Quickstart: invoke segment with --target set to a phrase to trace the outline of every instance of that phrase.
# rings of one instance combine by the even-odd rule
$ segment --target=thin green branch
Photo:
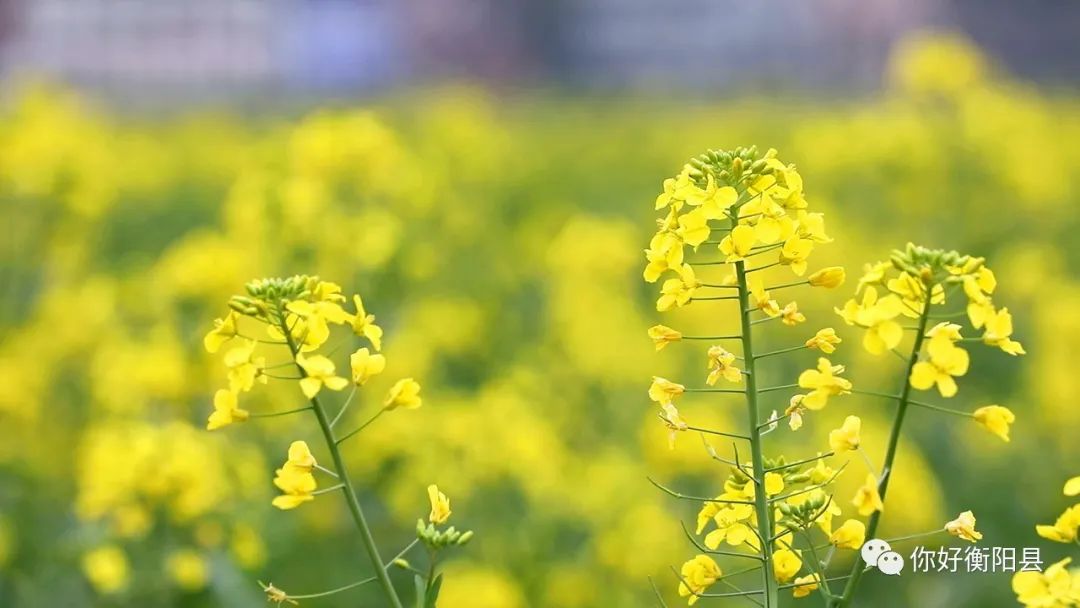
[[[302,407],[279,412],[267,413],[254,413],[249,415],[250,418],[269,418],[283,416],[308,411],[314,409],[310,406]]]
[[[890,433],[883,465],[882,475],[878,483],[878,491],[881,501],[885,500],[893,464],[898,446],[904,419],[909,402],[912,389],[910,379],[912,371],[919,359],[921,353],[931,308],[933,287],[924,298],[923,308],[919,315],[918,327],[904,376],[899,398],[899,403]],[[834,601],[833,606],[846,607],[851,603],[864,571],[860,566],[861,559],[857,558],[854,562],[849,580],[840,598]],[[869,518],[866,533],[866,538],[874,538],[879,524],[882,511],[875,511]]]
[[[675,491],[670,489],[649,477],[648,481],[653,484],[657,488],[675,498],[697,502],[706,502],[726,504],[742,504],[751,505],[755,502],[744,500],[736,500],[687,495]]]
[[[350,512],[359,531],[366,551],[376,571],[375,576],[389,603],[392,608],[404,608],[389,577],[370,528],[351,482],[327,415],[316,394],[310,401],[339,478],[342,482],[342,487]],[[281,326],[294,360],[300,352],[287,325],[283,322]],[[302,378],[308,374],[298,362],[297,369]],[[279,315],[283,316],[283,312],[279,310]]]

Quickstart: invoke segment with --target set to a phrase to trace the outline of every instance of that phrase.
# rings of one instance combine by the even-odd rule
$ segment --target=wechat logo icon
[[[905,563],[903,556],[893,550],[887,541],[879,539],[871,539],[863,544],[861,548],[861,557],[869,568],[876,568],[886,575],[899,575],[903,570]]]

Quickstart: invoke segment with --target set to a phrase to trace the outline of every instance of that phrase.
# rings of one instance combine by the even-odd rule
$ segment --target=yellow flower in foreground
[[[384,402],[384,408],[387,410],[393,410],[398,408],[415,409],[421,407],[422,401],[419,395],[421,388],[420,384],[411,378],[404,378],[396,382],[390,389]]]
[[[206,587],[209,577],[209,569],[206,559],[197,551],[190,549],[177,550],[169,555],[166,561],[166,570],[171,578],[178,587],[190,592],[198,591]]]
[[[690,190],[685,202],[692,206],[700,206],[702,213],[709,219],[718,219],[724,216],[724,212],[738,200],[738,194],[734,187],[728,186],[717,188],[713,177],[710,173],[707,177],[706,188],[703,190],[694,185]]]
[[[1009,433],[1011,424],[1015,421],[1015,415],[1006,407],[995,405],[991,405],[977,408],[973,413],[974,419],[985,427],[991,432],[999,437],[1006,442],[1010,441]]]
[[[799,571],[803,565],[800,556],[795,552],[785,548],[776,550],[773,554],[772,559],[773,568],[776,580],[781,583],[785,583],[792,579]]]
[[[230,349],[225,355],[223,360],[228,370],[227,375],[230,388],[233,392],[250,391],[256,380],[266,383],[268,379],[262,372],[265,367],[265,357],[254,357],[254,351],[256,347],[256,342],[248,339],[243,345]]]
[[[663,181],[663,192],[655,199],[655,210],[660,210],[670,205],[677,208],[681,207],[683,202],[692,195],[696,187],[691,180],[688,173],[684,170],[675,178],[668,178]]]
[[[847,416],[843,424],[840,428],[832,430],[829,435],[829,443],[832,450],[838,454],[852,450],[857,450],[860,445],[860,441],[861,419],[856,416]]]
[[[813,241],[809,239],[803,239],[796,235],[792,235],[786,239],[779,253],[779,263],[783,265],[789,265],[794,274],[801,277],[805,272],[807,267],[807,260],[813,248]]]
[[[753,276],[748,280],[752,305],[766,314],[771,317],[777,317],[782,313],[778,303],[774,300],[770,298],[769,292],[765,290],[762,280],[757,276]]]
[[[811,274],[808,278],[808,282],[811,286],[828,288],[830,289],[838,287],[843,284],[846,278],[846,274],[844,268],[840,267],[828,267]]]
[[[772,496],[781,493],[785,487],[783,476],[778,473],[772,472],[767,472],[764,477],[764,487],[767,495]]]
[[[742,381],[742,371],[734,365],[736,356],[720,346],[715,345],[710,347],[707,352],[709,373],[705,382],[711,386],[715,384],[719,378],[724,378],[727,382],[738,383]]]
[[[383,372],[386,365],[386,360],[384,356],[380,354],[372,354],[367,347],[359,349],[350,356],[351,377],[354,384],[363,386],[370,378]]]
[[[314,500],[313,492],[317,489],[317,484],[313,474],[300,468],[287,465],[276,471],[274,483],[283,493],[273,499],[272,504],[279,509],[284,510],[293,509],[306,502]]]
[[[295,441],[290,444],[286,465],[294,467],[303,471],[309,472],[318,464],[305,441]]]
[[[794,580],[794,586],[792,590],[793,597],[797,599],[809,596],[814,591],[818,589],[820,580],[820,576],[816,573],[799,577]]]
[[[429,522],[436,524],[443,524],[448,520],[451,514],[450,502],[447,496],[438,490],[437,486],[433,484],[427,487],[427,491],[431,507],[431,511],[429,515]]]
[[[681,580],[678,591],[680,598],[689,596],[688,605],[694,605],[699,599],[698,594],[703,593],[722,575],[722,571],[713,559],[706,555],[700,554],[682,564],[680,572]]]
[[[312,471],[316,465],[316,461],[305,441],[295,441],[290,444],[287,461],[276,473],[274,484],[284,493],[272,500],[273,506],[283,510],[293,509],[303,503],[314,499],[312,493],[318,487]]]
[[[1049,566],[1044,572],[1028,571],[1016,573],[1012,580],[1012,589],[1016,593],[1018,601],[1026,606],[1038,608],[1063,608],[1076,605],[1080,600],[1080,585],[1067,568],[1071,562],[1071,558],[1066,558]]]
[[[642,276],[646,282],[655,283],[663,273],[669,270],[677,270],[682,266],[684,259],[684,245],[681,239],[673,233],[662,231],[654,235],[650,242],[649,248],[645,250],[647,264]]]
[[[927,350],[929,357],[929,361],[919,361],[912,369],[910,380],[912,387],[921,390],[928,390],[936,384],[941,395],[946,398],[953,397],[957,392],[958,388],[953,377],[966,374],[969,364],[969,354],[964,350],[956,346],[951,336],[943,332],[931,337]]]
[[[651,400],[661,404],[671,402],[686,391],[684,386],[661,377],[654,376],[652,383],[649,388],[648,393]]]
[[[842,339],[838,337],[834,329],[829,326],[820,330],[811,338],[805,342],[805,346],[812,349],[817,349],[826,354],[831,354],[835,352],[836,346],[842,342]]]
[[[298,355],[296,361],[306,373],[306,377],[300,380],[300,387],[304,395],[310,399],[316,396],[324,386],[332,390],[341,390],[350,384],[348,380],[335,375],[336,368],[333,362],[325,356],[319,355],[308,357]]]
[[[656,311],[665,312],[685,305],[689,303],[699,285],[692,267],[685,264],[678,269],[679,278],[667,279],[661,287],[661,294],[656,303]]]
[[[718,247],[720,251],[726,255],[726,261],[731,262],[738,261],[749,255],[756,241],[756,234],[754,229],[747,225],[740,224],[733,229],[729,234],[722,239]]]
[[[865,540],[865,525],[861,521],[853,519],[848,519],[838,528],[834,531],[830,537],[830,543],[839,548],[844,548],[857,550],[860,549]]]
[[[350,319],[353,330],[356,335],[364,337],[368,339],[376,351],[381,351],[381,340],[383,335],[383,331],[379,326],[375,325],[375,316],[366,312],[363,305],[362,298],[358,295],[354,295],[353,298],[357,312]]]
[[[215,319],[213,329],[204,336],[204,347],[210,353],[216,353],[222,345],[234,337],[238,334],[237,322],[238,316],[235,311],[231,311],[222,319]]]
[[[840,365],[833,366],[827,358],[819,358],[817,369],[803,371],[798,378],[798,383],[801,388],[812,389],[803,401],[803,405],[812,410],[820,410],[826,405],[829,397],[851,393],[852,386],[851,382],[837,375],[844,372],[844,366]]]
[[[1012,317],[1007,308],[1003,308],[985,319],[985,332],[983,338],[985,344],[998,347],[1004,352],[1013,356],[1026,354],[1022,344],[1010,338],[1013,331]]]
[[[975,530],[976,520],[972,511],[964,511],[955,519],[945,524],[944,529],[950,534],[957,537],[974,543],[982,538],[982,534]]]
[[[1067,496],[1075,496],[1080,495],[1080,476],[1076,476],[1066,481],[1062,492]]]
[[[883,503],[878,490],[878,481],[873,474],[868,474],[865,483],[857,491],[851,503],[856,507],[859,514],[865,517],[870,515],[876,511],[883,511]]]
[[[848,300],[842,309],[838,308],[834,309],[848,325],[858,326],[866,329],[863,339],[863,346],[869,353],[877,355],[896,347],[903,340],[903,327],[893,319],[901,314],[903,305],[898,297],[891,294],[879,299],[877,290],[872,286],[867,286],[859,302],[854,299]]]
[[[682,333],[664,325],[656,325],[648,329],[648,334],[650,338],[654,343],[656,351],[659,352],[670,343],[682,340]]]
[[[213,403],[214,409],[208,419],[206,430],[215,430],[227,426],[232,423],[246,421],[249,417],[249,412],[238,407],[238,397],[236,393],[226,389],[220,389],[215,394]]]
[[[711,231],[705,211],[699,208],[678,217],[678,226],[676,233],[685,243],[691,246],[696,250],[698,246],[709,238]]]
[[[669,449],[674,450],[676,438],[679,432],[687,431],[688,427],[687,423],[682,419],[677,408],[671,402],[661,404],[661,418],[669,430]]]
[[[783,308],[781,312],[781,322],[788,326],[793,326],[806,321],[806,317],[798,310],[798,306],[796,302],[792,301]]]
[[[112,594],[123,590],[128,584],[130,577],[130,569],[128,560],[124,552],[119,547],[109,545],[97,548],[85,554],[82,558],[82,570],[94,589],[100,594]]]
[[[1072,506],[1068,509],[1057,518],[1054,525],[1037,525],[1036,530],[1039,536],[1056,542],[1067,543],[1076,542],[1080,533],[1080,504]]]

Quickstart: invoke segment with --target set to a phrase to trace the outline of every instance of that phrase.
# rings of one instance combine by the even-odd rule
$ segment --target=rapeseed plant
[[[844,268],[828,266],[804,277],[813,248],[832,241],[825,231],[824,214],[810,211],[799,172],[771,150],[762,154],[754,147],[708,152],[692,159],[677,176],[666,180],[654,207],[664,213],[646,251],[645,281],[663,281],[656,309],[662,313],[694,303],[731,302],[741,330],[733,335],[695,335],[660,324],[648,330],[658,352],[673,343],[698,340],[711,343],[706,352],[708,374],[700,388],[655,376],[647,394],[660,408],[659,416],[674,438],[691,431],[700,434],[710,457],[733,468],[717,497],[687,495],[652,482],[672,497],[702,503],[694,533],[685,532],[700,553],[676,570],[678,593],[692,605],[702,598],[742,597],[765,607],[779,606],[780,591],[789,588],[796,599],[818,592],[829,606],[849,606],[865,568],[858,556],[848,576],[830,576],[828,571],[836,550],[856,550],[877,532],[905,414],[909,406],[970,418],[1007,442],[1014,415],[1004,406],[990,405],[967,412],[912,399],[913,392],[935,390],[944,398],[955,397],[970,360],[963,344],[977,341],[1013,356],[1024,354],[1024,347],[1012,338],[1012,322],[1007,309],[994,306],[997,279],[981,258],[909,245],[886,261],[868,265],[856,288],[856,297],[835,310],[846,324],[863,329],[862,345],[872,355],[895,354],[907,363],[898,395],[856,388],[842,366],[823,356],[792,383],[764,387],[760,381],[765,359],[811,349],[833,356],[842,340],[831,326],[822,328],[800,344],[765,352],[755,348],[754,327],[777,320],[792,328],[807,320],[794,300],[782,306],[776,298],[801,285],[835,290],[845,282]],[[828,450],[793,461],[768,454],[764,439],[785,419],[792,432],[801,429],[807,417],[852,394],[897,401],[898,407],[880,471],[863,448],[861,418],[851,414],[828,435]],[[745,400],[747,424],[740,431],[695,426],[681,415],[675,402],[694,392],[738,395]],[[831,458],[857,454],[869,471],[850,503],[866,522],[851,517],[835,528],[832,519],[843,514],[831,486],[848,463],[832,468]],[[899,541],[944,532],[972,543],[981,539],[973,512],[966,511],[936,531],[893,539]],[[730,579],[760,569],[759,589],[742,590]],[[725,574],[714,555],[751,562],[754,566]],[[708,436],[732,439],[733,458],[722,457],[707,441]],[[786,267],[796,278],[767,284],[766,270]],[[777,407],[766,417],[767,403],[782,391],[791,394],[782,415]],[[958,293],[965,295],[966,307],[958,311],[939,311]],[[962,316],[983,336],[965,339],[958,323]],[[912,350],[907,356],[897,350],[908,332],[914,332]],[[701,246],[712,244],[722,257],[702,255]],[[709,591],[716,583],[724,583],[731,591]],[[714,279],[705,274],[718,268],[725,273]],[[750,458],[740,459],[739,445]]]
[[[224,353],[228,386],[215,392],[213,408],[206,425],[209,431],[257,418],[313,413],[331,459],[329,466],[320,465],[307,442],[298,439],[290,444],[285,462],[276,470],[273,482],[281,493],[271,501],[274,507],[284,511],[296,509],[320,496],[339,491],[343,494],[375,575],[327,591],[301,594],[290,593],[271,583],[261,585],[269,601],[279,605],[334,595],[373,582],[380,586],[388,606],[399,608],[404,606],[388,572],[394,566],[415,573],[416,606],[435,607],[442,583],[442,574],[437,572],[437,563],[443,549],[466,544],[474,534],[451,527],[439,529],[451,517],[450,500],[432,484],[426,489],[431,507],[428,523],[418,519],[415,540],[387,561],[382,556],[345,465],[340,446],[375,422],[382,414],[399,408],[414,409],[422,406],[420,383],[405,377],[393,385],[380,408],[354,430],[342,433],[334,432],[363,384],[385,370],[386,360],[380,352],[383,332],[363,306],[360,295],[353,296],[354,312],[347,312],[343,305],[346,300],[339,285],[308,276],[300,275],[282,279],[262,279],[248,283],[245,294],[231,297],[227,316],[216,320],[204,339],[205,349],[213,354],[231,341],[240,343]],[[295,384],[309,404],[279,412],[251,413],[239,407],[240,398],[258,383],[268,384],[270,378]],[[332,357],[339,347],[323,350],[331,336],[333,326],[348,326],[356,336],[364,338],[376,352],[362,346],[350,355],[351,379],[339,375]],[[172,561],[182,583],[195,580],[201,573],[188,557]],[[426,573],[414,568],[405,557],[418,543],[427,548],[429,565]],[[116,559],[96,558],[106,567],[96,566],[97,578],[106,586],[116,578]],[[342,392],[351,385],[352,389],[332,417],[324,401],[330,394]],[[289,357],[285,362],[268,364],[266,355],[254,355],[260,344]],[[283,375],[283,368],[292,367],[296,375]],[[321,488],[319,479],[329,479],[329,485]]]

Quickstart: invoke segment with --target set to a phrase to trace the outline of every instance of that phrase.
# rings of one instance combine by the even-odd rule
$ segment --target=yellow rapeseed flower
[[[789,581],[799,572],[802,567],[802,561],[799,555],[795,551],[784,548],[774,551],[772,558],[772,563],[776,580],[781,583],[785,583]]]
[[[345,388],[349,384],[348,380],[335,374],[336,368],[333,362],[327,357],[320,355],[315,355],[308,357],[301,354],[297,356],[296,362],[305,370],[306,376],[299,381],[300,387],[304,395],[310,399],[316,396],[324,386],[329,389],[337,391]]]
[[[814,591],[818,589],[820,580],[820,575],[816,573],[811,574],[798,577],[794,580],[794,586],[792,590],[793,597],[797,599],[809,596]]]
[[[231,311],[223,318],[214,320],[213,325],[213,329],[204,336],[204,347],[210,353],[216,353],[223,344],[227,342],[238,334],[237,324],[238,316],[235,311]]]
[[[851,503],[856,507],[859,514],[865,517],[870,515],[876,511],[883,511],[883,503],[878,490],[878,479],[872,474],[868,474],[864,483],[857,491]]]
[[[375,324],[375,315],[367,313],[365,309],[360,295],[353,295],[353,301],[357,312],[349,318],[355,335],[367,338],[376,351],[381,351],[381,342],[383,334],[382,328]]]
[[[1072,558],[1066,558],[1047,567],[1044,572],[1024,571],[1016,573],[1012,579],[1012,588],[1020,603],[1032,608],[1063,608],[1076,605],[1080,600],[1080,581],[1067,570]]]
[[[792,301],[783,308],[780,313],[782,323],[788,326],[793,326],[806,321],[806,317],[798,309],[797,301]]]
[[[844,370],[844,366],[840,365],[833,366],[827,358],[818,358],[817,368],[803,371],[798,378],[798,385],[802,388],[811,390],[802,402],[804,406],[812,410],[820,410],[826,405],[829,397],[847,394],[853,389],[851,382],[839,376]]]
[[[812,349],[817,349],[826,354],[831,354],[835,352],[836,346],[842,342],[841,338],[837,335],[834,329],[829,326],[820,330],[811,338],[805,342],[805,346]]]
[[[983,338],[985,344],[999,348],[1004,352],[1013,356],[1026,354],[1022,344],[1010,338],[1013,331],[1012,318],[1006,307],[985,318],[985,332]]]
[[[431,507],[431,511],[429,515],[429,522],[436,524],[443,524],[448,520],[451,514],[450,502],[446,495],[439,491],[437,486],[433,484],[427,487],[427,493]]]
[[[648,394],[651,400],[661,404],[674,401],[674,399],[681,395],[685,392],[685,386],[668,380],[662,377],[654,376],[648,391]]]
[[[940,333],[931,337],[927,349],[929,361],[918,361],[912,369],[910,380],[912,387],[921,390],[928,390],[936,384],[940,394],[945,398],[953,397],[957,392],[958,388],[953,376],[961,376],[967,373],[969,363],[969,354],[964,350],[956,346],[951,336],[946,333]]]
[[[699,600],[699,594],[704,592],[722,576],[722,571],[713,559],[707,555],[699,554],[682,565],[680,572],[680,583],[678,591],[680,597],[688,597],[688,605],[693,605]]]
[[[818,287],[822,287],[830,289],[838,287],[843,284],[846,278],[846,273],[844,268],[834,266],[825,268],[811,274],[808,278],[808,282],[811,286]]]
[[[973,413],[974,419],[1003,440],[1009,442],[1009,436],[1010,426],[1015,420],[1015,415],[1006,407],[995,405],[990,405],[978,408]]]
[[[860,443],[861,419],[856,416],[847,416],[841,427],[831,431],[829,435],[829,443],[832,450],[838,454],[848,451],[858,450]]]
[[[853,519],[848,519],[830,535],[830,543],[839,548],[844,548],[857,550],[860,549],[865,540],[865,534],[866,530],[865,525],[861,521]]]
[[[364,347],[359,349],[350,356],[351,377],[354,384],[361,386],[365,384],[370,378],[383,372],[386,365],[386,360],[384,356],[380,354],[372,354],[368,348]]]
[[[1080,504],[1067,508],[1057,519],[1053,525],[1037,525],[1036,528],[1038,535],[1049,540],[1062,543],[1071,543],[1077,541],[1080,534]]]
[[[404,378],[397,381],[390,389],[384,401],[384,410],[393,410],[398,408],[413,409],[419,408],[422,404],[422,400],[419,394],[421,390],[421,385],[412,378]]]
[[[740,369],[734,365],[736,356],[719,345],[712,345],[707,352],[709,373],[705,382],[710,386],[715,385],[718,379],[722,378],[731,383],[738,383],[742,382],[742,373]]]
[[[754,229],[749,226],[741,224],[732,229],[732,231],[722,239],[719,245],[719,249],[726,257],[726,261],[732,262],[744,259],[751,251],[757,239]]]
[[[973,512],[969,510],[959,514],[957,518],[945,524],[944,529],[950,534],[957,537],[974,543],[982,538],[982,534],[975,530],[976,522]]]
[[[215,430],[227,426],[232,423],[246,421],[249,417],[249,412],[238,407],[238,397],[236,393],[227,389],[220,389],[215,394],[213,402],[214,410],[208,418],[207,426],[207,430]]]
[[[658,353],[670,343],[682,340],[682,333],[664,325],[656,325],[648,329],[648,334],[650,338],[654,343],[655,349]]]

